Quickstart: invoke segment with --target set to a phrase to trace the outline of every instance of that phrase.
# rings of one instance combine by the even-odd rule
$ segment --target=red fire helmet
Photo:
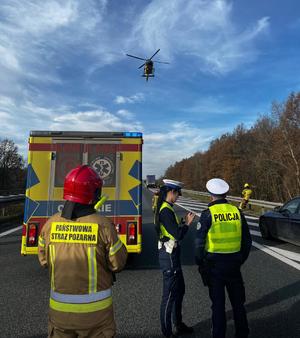
[[[96,196],[95,195],[96,191],[101,189],[103,185],[103,182],[99,175],[88,165],[81,165],[71,170],[66,176],[64,183],[64,190],[63,199],[83,204],[92,204],[95,200]]]

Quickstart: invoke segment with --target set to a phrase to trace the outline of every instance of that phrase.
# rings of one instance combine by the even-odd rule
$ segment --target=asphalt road
[[[247,301],[246,305],[251,333],[250,338],[300,338],[300,258],[300,248],[280,241],[265,241],[260,237],[256,219],[248,218],[253,237],[254,245],[249,258],[242,269],[245,282]],[[36,256],[21,257],[20,250],[21,230],[3,236],[6,229],[0,228],[0,337],[35,338],[47,338],[47,315],[49,288],[47,271],[41,270]],[[162,280],[158,265],[156,237],[152,223],[151,202],[151,192],[143,190],[143,254],[130,256],[126,270],[117,275],[117,281],[114,286],[114,302],[118,333],[117,337],[160,337],[159,318],[159,309],[162,286]],[[182,257],[186,288],[183,310],[184,321],[195,328],[195,334],[190,337],[210,338],[210,302],[207,289],[202,284],[194,262],[193,244],[196,227],[196,221],[182,243]],[[186,214],[184,208],[193,210],[199,214],[206,206],[198,202],[183,198],[178,203],[182,206],[176,208],[180,217]],[[229,303],[227,300],[228,338],[234,337],[234,327]]]

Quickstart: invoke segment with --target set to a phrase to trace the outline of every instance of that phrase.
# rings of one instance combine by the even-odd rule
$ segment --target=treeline
[[[26,170],[24,160],[22,156],[18,152],[18,148],[11,139],[4,139],[0,141],[0,195],[7,195],[12,194],[25,193],[26,177]]]
[[[230,195],[240,195],[244,183],[249,183],[253,188],[253,198],[274,201],[285,201],[300,194],[300,92],[296,94],[292,93],[284,103],[273,103],[271,113],[258,119],[251,129],[247,129],[242,125],[237,126],[233,132],[225,134],[211,143],[207,151],[195,153],[192,157],[177,162],[166,170],[164,177],[184,181],[186,189],[205,191],[205,185],[207,180],[214,177],[224,178],[231,186]]]

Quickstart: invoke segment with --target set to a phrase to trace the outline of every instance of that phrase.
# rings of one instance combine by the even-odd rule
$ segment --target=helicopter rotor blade
[[[155,63],[169,64],[171,64],[169,62],[155,61]]]
[[[151,58],[148,59],[151,60],[160,50],[159,48],[151,57]]]
[[[142,68],[145,64],[146,63],[142,64],[139,68],[138,66],[138,69]]]
[[[126,54],[127,56],[141,60],[146,61],[146,59],[135,56],[134,55]]]

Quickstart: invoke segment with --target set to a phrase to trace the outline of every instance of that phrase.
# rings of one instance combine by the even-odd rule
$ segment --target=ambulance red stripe
[[[111,152],[116,151],[138,152],[142,150],[142,145],[140,144],[119,144],[115,145],[102,145],[104,146],[98,145],[98,147],[103,151]],[[37,143],[30,143],[29,146],[29,151],[59,151],[61,147],[61,144],[38,143]],[[62,145],[72,148],[70,147],[74,148],[73,149],[81,145],[77,143],[66,143]]]

